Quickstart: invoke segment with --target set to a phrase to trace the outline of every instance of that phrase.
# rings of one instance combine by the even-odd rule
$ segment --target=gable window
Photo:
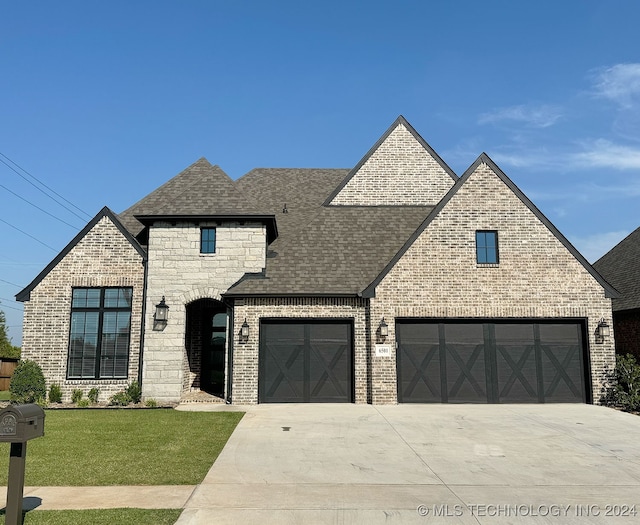
[[[201,228],[200,233],[200,253],[207,254],[211,254],[215,253],[216,243],[216,228]]]
[[[104,379],[127,378],[130,335],[132,295],[132,288],[74,288],[72,294],[70,339],[67,375],[69,379]]]
[[[476,258],[478,264],[499,264],[498,243],[498,231],[489,231],[481,230],[476,232]]]

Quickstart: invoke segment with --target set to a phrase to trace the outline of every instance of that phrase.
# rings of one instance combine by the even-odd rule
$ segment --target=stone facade
[[[600,318],[611,319],[611,299],[606,298],[603,288],[561,242],[486,164],[481,164],[439,213],[378,285],[371,303],[371,316],[374,328],[383,316],[389,325],[389,339],[394,340],[394,319],[400,317],[491,319],[496,318],[529,319],[552,318],[587,319],[594,401],[598,401],[608,371],[614,366],[614,341],[612,336],[603,344],[595,344],[595,329]],[[395,357],[372,358],[373,403],[395,403],[397,398]],[[493,265],[476,264],[475,230],[498,230],[499,264]]]
[[[455,181],[403,124],[399,123],[384,141],[365,161],[347,183],[331,201],[331,205],[354,205],[365,206],[388,205],[436,205],[453,185]]]
[[[104,216],[86,234],[31,291],[29,300],[24,303],[23,349],[22,358],[35,360],[42,368],[48,388],[53,384],[60,385],[64,400],[69,401],[73,390],[80,389],[86,395],[92,387],[99,388],[99,400],[104,401],[138,378],[139,358],[144,280],[144,269],[142,257],[114,224],[108,216]],[[128,370],[127,379],[108,380],[67,379],[67,366],[70,329],[72,287],[133,287],[133,295]]]
[[[186,306],[199,299],[207,298],[221,301],[223,293],[246,273],[261,272],[265,265],[267,243],[265,225],[258,223],[227,222],[219,224],[212,222],[179,222],[175,224],[167,222],[157,222],[150,227],[148,246],[147,311],[145,322],[147,327],[144,345],[143,386],[143,398],[155,398],[160,401],[179,401],[184,388],[189,388],[189,381],[184,377],[188,358],[185,341]],[[216,250],[214,254],[200,254],[200,227],[216,227]],[[163,296],[170,308],[168,323],[163,330],[153,329],[155,308]]]

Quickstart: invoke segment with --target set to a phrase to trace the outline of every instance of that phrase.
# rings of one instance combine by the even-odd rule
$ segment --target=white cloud
[[[560,108],[550,105],[541,105],[537,106],[525,105],[518,105],[497,109],[493,111],[481,114],[478,118],[478,124],[484,124],[511,121],[525,124],[531,127],[540,128],[546,128],[552,126],[562,115]]]
[[[624,230],[619,230],[591,235],[586,237],[576,237],[568,239],[588,261],[592,263],[596,261],[610,250],[631,232]]]
[[[616,144],[610,141],[603,139],[599,139],[588,143],[583,143],[583,151],[570,154],[566,159],[569,166],[576,168],[607,168],[619,170],[640,169],[640,148]]]
[[[628,64],[617,64],[611,67],[594,70],[595,78],[594,84],[595,91],[595,95],[611,100],[619,105],[623,108],[630,108],[640,103],[640,64],[636,63]]]

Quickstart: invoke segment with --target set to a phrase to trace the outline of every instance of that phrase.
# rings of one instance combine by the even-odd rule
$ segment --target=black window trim
[[[476,257],[476,264],[483,266],[494,266],[499,265],[500,261],[499,248],[499,239],[498,230],[484,229],[479,229],[481,230],[476,230],[474,235],[475,239]],[[478,239],[477,234],[480,233],[485,233],[483,234],[491,233],[495,235],[495,254],[496,262],[480,262],[478,257],[479,253]],[[488,250],[486,246],[482,248],[486,251]]]
[[[129,286],[74,286],[72,288],[71,305],[69,317],[69,335],[67,349],[67,356],[66,379],[74,381],[88,380],[92,381],[127,380],[129,373],[129,362],[131,346],[131,316],[130,318],[127,356],[126,359],[126,374],[123,376],[109,376],[101,377],[100,373],[102,344],[102,335],[104,315],[105,312],[132,312],[132,304],[127,307],[104,307],[105,295],[105,291],[109,289],[122,289],[129,290],[131,294],[131,301],[133,304],[133,287]],[[98,312],[98,322],[96,352],[93,377],[71,376],[70,371],[72,335],[72,318],[74,312]],[[98,307],[73,307],[73,291],[79,289],[100,289],[100,302]]]
[[[212,255],[216,253],[217,245],[217,227],[213,226],[204,226],[200,228],[200,236],[199,251],[200,255]],[[203,251],[203,247],[205,243],[203,236],[205,230],[213,230],[214,234],[213,241],[205,241],[208,243],[213,242],[213,251]]]

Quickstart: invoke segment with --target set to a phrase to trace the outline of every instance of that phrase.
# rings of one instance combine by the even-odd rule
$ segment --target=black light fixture
[[[605,337],[609,337],[611,332],[610,331],[610,327],[603,317],[598,324],[596,331],[596,343],[600,344],[604,343]]]
[[[166,324],[168,320],[168,315],[169,307],[165,301],[165,296],[162,296],[161,302],[157,304],[155,308],[156,308],[154,320],[158,323]]]
[[[245,343],[248,341],[249,337],[249,326],[247,322],[246,318],[241,326],[240,335],[240,341],[241,343]]]
[[[389,334],[388,329],[388,325],[385,321],[384,317],[383,317],[380,323],[379,328],[379,335],[381,342],[385,341]]]

